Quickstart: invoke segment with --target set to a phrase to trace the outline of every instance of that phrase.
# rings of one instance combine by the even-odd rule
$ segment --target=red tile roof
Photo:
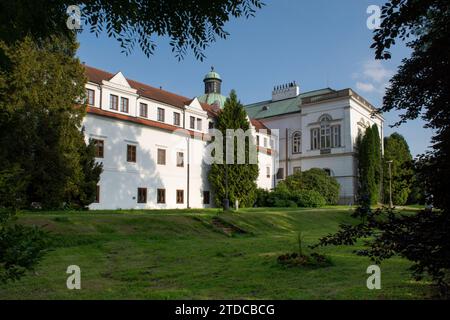
[[[142,96],[153,100],[171,105],[176,107],[183,108],[194,100],[183,96],[182,96],[160,89],[155,88],[137,81],[126,78],[128,82],[133,89],[136,89],[138,94]],[[97,84],[101,85],[103,80],[109,81],[114,75],[114,74],[92,67],[85,65],[86,75],[89,81]],[[206,104],[202,104],[203,109],[209,113],[213,107]]]
[[[208,135],[196,132],[172,125],[160,122],[142,118],[130,116],[97,108],[88,106],[87,109],[87,113],[102,116],[108,117],[120,120],[125,121],[131,122],[164,130],[172,132],[179,130],[182,130],[188,133],[192,136],[196,135],[197,136],[202,135],[202,139],[208,139]]]
[[[183,108],[191,103],[195,99],[191,99],[164,90],[155,88],[145,84],[126,78],[128,82],[133,89],[136,89],[138,94],[144,97],[173,106]],[[90,82],[101,85],[103,80],[108,81],[115,76],[115,74],[85,65],[86,75]],[[204,103],[200,103],[204,111],[205,111],[212,117],[216,117],[219,113],[221,109],[217,106]],[[255,119],[251,119],[252,124],[256,129],[257,131],[266,129],[269,134],[270,130],[260,121]],[[159,125],[162,123],[155,122]],[[108,112],[108,114],[114,114],[109,112]]]

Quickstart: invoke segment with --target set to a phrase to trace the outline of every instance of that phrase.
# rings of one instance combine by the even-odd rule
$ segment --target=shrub
[[[311,190],[301,190],[303,191],[299,191],[291,193],[291,200],[295,202],[299,208],[300,207],[313,208],[322,207],[326,205],[326,201],[324,197],[319,193],[317,191]]]
[[[256,190],[256,197],[255,206],[258,207],[270,207],[269,203],[268,205],[268,201],[270,194],[270,193],[268,190],[259,188],[259,189]]]
[[[280,199],[279,198],[275,200],[274,207],[281,208],[296,208],[297,206],[297,205],[294,201],[290,200]]]
[[[339,184],[335,178],[329,176],[324,170],[318,168],[303,172],[296,172],[294,175],[287,177],[285,181],[280,182],[276,189],[279,190],[287,190],[292,193],[296,193],[300,191],[315,191],[325,199],[326,204],[337,204],[339,199]],[[298,202],[297,205],[302,206]]]

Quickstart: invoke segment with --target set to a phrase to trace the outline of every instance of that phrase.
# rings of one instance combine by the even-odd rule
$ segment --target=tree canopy
[[[116,39],[125,53],[130,53],[137,44],[147,57],[154,53],[156,46],[156,37],[169,37],[173,53],[180,59],[191,49],[196,58],[201,60],[205,57],[204,50],[219,38],[225,39],[228,35],[224,27],[231,18],[250,17],[263,6],[262,0],[221,0],[207,1],[201,0],[193,1],[147,0],[113,1],[106,0],[80,1],[64,0],[52,1],[38,0],[32,1],[24,0],[0,1],[0,38],[9,43],[29,35],[34,40],[47,38],[53,35],[68,35],[73,32],[65,25],[68,19],[67,8],[72,5],[78,6],[81,10],[81,22],[93,33],[97,35],[104,32],[108,37]]]
[[[427,122],[426,126],[435,130],[435,134],[432,140],[432,151],[420,157],[415,165],[417,176],[423,183],[428,200],[441,210],[428,209],[415,214],[403,215],[391,210],[381,209],[373,212],[366,201],[353,215],[362,219],[358,225],[342,225],[338,233],[322,238],[319,245],[355,244],[358,238],[366,238],[368,248],[358,253],[371,257],[377,264],[397,254],[413,262],[411,269],[416,279],[422,279],[425,274],[429,275],[438,286],[441,294],[448,297],[450,293],[450,199],[448,192],[450,188],[450,168],[447,163],[450,156],[450,63],[450,2],[446,0],[390,0],[382,8],[382,19],[381,28],[375,31],[373,48],[378,59],[388,59],[392,56],[389,50],[399,38],[412,50],[410,58],[405,58],[390,82],[380,111],[402,110],[403,112],[397,125],[420,117]]]

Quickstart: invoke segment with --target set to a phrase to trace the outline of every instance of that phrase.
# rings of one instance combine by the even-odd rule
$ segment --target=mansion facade
[[[378,126],[381,141],[383,141],[384,131],[384,119],[380,114],[374,113],[375,107],[351,89],[335,90],[329,88],[308,92],[301,93],[299,86],[295,83],[291,83],[274,88],[271,99],[245,106],[249,116],[260,121],[269,128],[279,130],[279,148],[277,148],[279,164],[275,177],[275,184],[298,171],[304,171],[314,168],[324,169],[331,176],[335,177],[340,185],[340,204],[352,204],[355,200],[357,189],[357,174],[356,145],[357,137],[374,124]]]
[[[86,86],[87,114],[83,122],[86,141],[93,140],[96,146],[96,160],[104,165],[97,189],[96,201],[90,205],[90,209],[172,209],[213,207],[213,197],[208,181],[208,173],[209,167],[204,160],[209,137],[208,132],[212,128],[220,108],[217,104],[202,103],[197,97],[191,99],[126,78],[121,72],[111,73],[85,66],[88,82]],[[258,147],[259,176],[257,183],[260,188],[271,189],[273,185],[274,160],[270,145]],[[259,120],[250,120],[252,135],[255,141],[269,141],[268,129]]]
[[[111,73],[91,67],[85,66],[88,82],[86,86],[87,114],[83,121],[86,141],[93,140],[96,146],[96,160],[104,165],[97,189],[96,201],[90,205],[90,209],[173,209],[214,207],[213,196],[208,180],[209,165],[204,161],[207,156],[210,129],[214,128],[216,119],[227,98],[221,94],[222,78],[212,69],[204,78],[205,94],[191,99],[126,78],[121,72]],[[379,115],[373,116],[374,107],[351,89],[336,91],[328,88],[301,94],[298,84],[292,83],[274,89],[270,100],[252,104],[246,106],[252,137],[257,146],[259,173],[257,184],[259,188],[272,189],[277,183],[298,170],[321,168],[337,179],[341,186],[340,195],[341,203],[353,202],[356,192],[356,179],[355,142],[358,135],[367,127],[376,124],[383,137],[383,118]]]

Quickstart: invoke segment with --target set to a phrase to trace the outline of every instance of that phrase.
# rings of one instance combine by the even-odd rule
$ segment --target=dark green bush
[[[301,191],[314,191],[321,195],[325,200],[326,204],[331,204],[329,205],[337,204],[339,200],[339,184],[335,178],[329,176],[324,170],[315,168],[304,172],[298,172],[291,176],[287,177],[285,181],[280,182],[276,188],[278,190],[287,190],[291,193],[295,193]]]
[[[319,193],[317,191],[311,190],[302,190],[295,192],[291,193],[291,200],[295,202],[296,203],[298,207],[306,207],[311,208],[322,207],[326,205],[326,201],[324,197]]]

